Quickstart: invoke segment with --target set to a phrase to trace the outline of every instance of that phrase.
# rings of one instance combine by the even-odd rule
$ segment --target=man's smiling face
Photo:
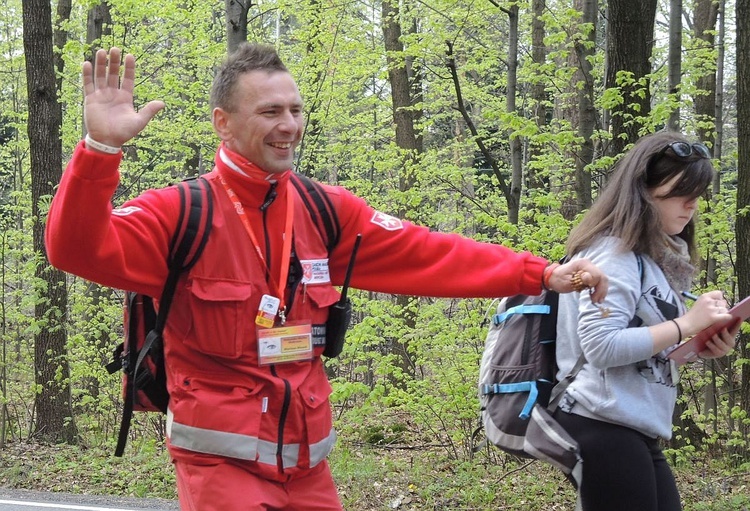
[[[278,71],[269,72],[260,70],[246,73],[240,77],[235,86],[230,103],[235,105],[231,112],[217,107],[213,113],[214,129],[230,150],[239,154],[265,171],[271,173],[278,173],[291,169],[296,147],[301,139],[303,128],[302,101],[297,85],[289,73]]]

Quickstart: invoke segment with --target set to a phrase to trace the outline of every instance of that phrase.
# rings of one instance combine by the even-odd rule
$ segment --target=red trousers
[[[274,482],[260,477],[230,463],[222,463],[210,465],[190,464],[183,462],[175,462],[178,492],[181,511],[343,511],[328,463],[324,461],[314,468],[309,475],[295,479],[287,483]]]

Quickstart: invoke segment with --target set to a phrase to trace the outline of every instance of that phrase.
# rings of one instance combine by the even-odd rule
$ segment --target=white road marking
[[[111,508],[74,505],[50,503],[44,503],[23,501],[5,500],[0,500],[0,504],[5,504],[21,506],[37,507],[59,509],[75,510],[88,511],[136,511],[132,509]]]

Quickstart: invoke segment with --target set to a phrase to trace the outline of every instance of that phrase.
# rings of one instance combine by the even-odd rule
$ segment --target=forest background
[[[700,205],[701,272],[694,292],[719,287],[731,302],[750,294],[750,93],[750,0],[371,0],[143,1],[0,0],[0,485],[174,498],[174,480],[164,448],[164,418],[139,413],[124,460],[111,458],[122,405],[118,375],[108,375],[103,366],[122,337],[122,292],[97,286],[48,267],[42,237],[46,211],[66,161],[83,134],[80,64],[98,48],[120,47],[137,58],[136,104],[162,98],[168,107],[125,149],[116,204],[142,191],[211,170],[217,139],[211,130],[208,94],[213,72],[226,53],[245,40],[274,44],[299,84],[306,106],[306,131],[297,156],[297,171],[348,188],[379,209],[441,231],[456,232],[556,259],[562,256],[567,233],[596,197],[619,157],[639,136],[661,129],[679,130],[710,146],[718,174]],[[473,433],[478,424],[477,374],[491,301],[429,299],[354,292],[355,318],[342,357],[327,361],[340,440],[331,461],[346,509],[572,509],[573,492],[563,478],[551,469],[488,449],[473,454]],[[750,504],[750,383],[749,330],[744,329],[735,352],[724,360],[692,364],[684,369],[673,437],[666,450],[678,474],[686,509],[747,509]]]

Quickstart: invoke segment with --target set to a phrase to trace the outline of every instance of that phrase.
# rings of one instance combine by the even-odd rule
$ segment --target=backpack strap
[[[180,275],[194,266],[206,245],[210,231],[213,208],[212,196],[206,180],[202,178],[185,180],[177,185],[180,196],[180,215],[177,229],[172,240],[168,264],[169,272],[159,300],[159,308],[154,327],[147,335],[134,367],[133,378],[137,383],[139,376],[138,372],[144,358],[153,350],[154,363],[161,367],[163,366],[162,335]],[[166,400],[162,403],[153,403],[166,413]],[[163,376],[165,371],[157,371]],[[203,207],[204,202],[208,207]]]
[[[159,309],[154,330],[160,335],[163,331],[177,283],[182,273],[190,270],[196,263],[205,247],[210,233],[213,210],[213,199],[207,180],[200,178],[190,179],[177,184],[180,195],[180,219],[172,240],[168,264],[169,272],[159,302]],[[199,243],[194,244],[197,238]]]
[[[547,409],[552,413],[558,407],[559,403],[568,387],[569,386],[586,363],[585,355],[581,353],[573,368],[568,373],[564,378],[555,385],[551,392],[550,399]]]
[[[123,414],[115,455],[122,456],[126,442],[138,390],[150,387],[166,388],[166,378],[163,355],[162,334],[180,275],[194,266],[206,245],[212,224],[213,204],[210,188],[206,180],[200,177],[183,181],[177,185],[180,198],[180,210],[177,228],[170,243],[170,249],[168,261],[168,275],[159,300],[159,310],[156,317],[154,329],[147,333],[145,342],[138,354],[129,386],[126,390]],[[151,375],[149,371],[139,372],[143,360],[150,352],[157,367],[156,375]],[[168,402],[168,394],[164,394],[162,399],[152,403],[166,413]],[[153,392],[152,397],[161,393]]]
[[[291,182],[297,190],[298,194],[307,208],[316,224],[321,235],[325,240],[329,254],[338,243],[340,238],[340,225],[337,213],[330,198],[321,185],[306,176],[296,173],[292,173]]]
[[[522,304],[508,309],[504,312],[500,314],[496,314],[492,316],[492,323],[497,326],[506,321],[511,316],[517,314],[539,314],[548,315],[551,311],[551,306],[547,304],[538,304],[534,305],[530,304]]]

